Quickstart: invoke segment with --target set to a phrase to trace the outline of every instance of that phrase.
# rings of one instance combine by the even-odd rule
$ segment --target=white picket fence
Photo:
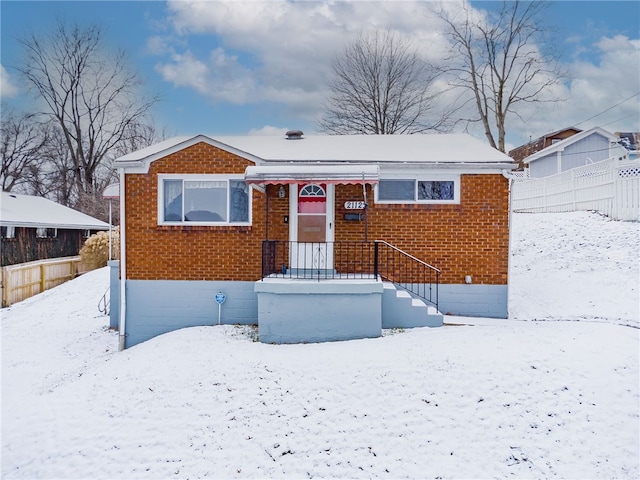
[[[562,173],[538,179],[523,178],[515,180],[512,190],[512,209],[517,212],[564,212],[584,210],[592,210],[597,211],[617,220],[640,221],[640,159],[622,162],[614,158],[610,159],[570,170]]]

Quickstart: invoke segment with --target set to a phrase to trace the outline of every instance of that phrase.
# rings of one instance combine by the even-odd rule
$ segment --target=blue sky
[[[115,1],[37,2],[4,0],[0,2],[1,28],[2,101],[5,106],[29,108],[29,100],[13,67],[20,62],[20,50],[15,38],[30,32],[49,32],[58,20],[81,23],[98,22],[106,28],[109,47],[125,49],[131,63],[145,80],[150,91],[160,94],[163,100],[154,110],[155,122],[170,134],[210,133],[217,134],[279,133],[294,128],[312,133],[326,92],[325,85],[331,59],[362,31],[375,26],[387,27],[404,35],[420,50],[433,58],[444,53],[444,47],[426,13],[427,2],[233,2],[150,2]],[[583,129],[598,125],[613,131],[640,131],[640,12],[640,2],[564,1],[549,3],[548,22],[559,30],[556,45],[562,53],[561,61],[572,76],[558,93],[566,101],[521,110],[522,119],[512,118],[507,141],[513,146],[548,132],[576,124]],[[471,5],[477,9],[494,9],[497,3],[474,1]],[[619,103],[605,113],[585,121]],[[482,139],[482,133],[470,131]]]

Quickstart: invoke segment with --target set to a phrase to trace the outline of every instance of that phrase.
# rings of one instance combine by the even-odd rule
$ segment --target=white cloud
[[[593,63],[582,60],[565,65],[572,78],[564,87],[556,89],[557,95],[566,100],[552,104],[541,104],[525,113],[526,123],[522,126],[527,140],[529,135],[535,138],[558,129],[577,125],[581,130],[599,126],[611,131],[640,131],[640,96],[632,96],[640,92],[640,40],[634,40],[624,36],[616,36],[611,38],[603,37],[592,47],[592,54],[596,54],[597,62]],[[629,97],[633,97],[618,106],[611,108]]]
[[[428,27],[427,11],[422,3],[406,2],[195,2],[175,1],[168,4],[175,33],[184,37],[210,35],[218,40],[219,45],[212,49],[207,58],[198,58],[208,69],[207,81],[211,87],[205,93],[211,100],[238,103],[277,102],[299,115],[311,120],[316,115],[323,101],[332,59],[341,52],[345,45],[363,31],[379,27],[397,29],[399,33],[411,38],[414,45],[432,53],[434,42],[442,41]],[[180,68],[178,60],[184,56],[175,56],[159,68],[165,79],[183,87],[186,81],[177,79],[175,75]],[[244,55],[240,59],[236,52]]]
[[[175,53],[171,55],[171,62],[163,65],[160,64],[156,66],[156,70],[160,72],[165,79],[173,83],[177,86],[184,86],[191,87],[201,93],[206,94],[208,85],[207,78],[209,74],[209,68],[205,63],[199,60],[189,51],[183,54]]]
[[[0,65],[0,98],[11,98],[17,96],[19,92],[18,86],[14,83],[10,75],[3,65]]]
[[[443,58],[447,51],[446,37],[441,34],[441,25],[430,12],[429,3],[413,1],[393,2],[220,2],[169,1],[169,22],[174,28],[167,36],[149,39],[148,49],[166,55],[156,68],[166,80],[180,87],[192,88],[212,101],[236,104],[277,104],[299,119],[312,120],[321,111],[332,59],[341,53],[344,47],[361,33],[376,28],[388,28],[404,36],[426,57],[435,62]],[[543,103],[520,105],[518,112],[521,118],[509,117],[507,142],[516,145],[534,137],[577,123],[611,106],[638,91],[640,83],[639,40],[618,36],[610,38],[604,37],[591,48],[598,53],[599,62],[589,63],[577,54],[566,66],[574,80],[556,88],[552,94],[567,100],[560,103]],[[638,111],[637,96],[634,102],[628,102],[607,116],[599,117],[594,122],[603,124]],[[619,124],[627,130],[640,130],[637,115]],[[458,2],[446,2],[443,7],[451,11],[460,6]],[[483,139],[482,131],[471,125],[471,132]],[[210,39],[211,46],[207,49],[203,39]],[[473,14],[482,16],[485,12],[478,10]],[[576,43],[575,49],[585,47]],[[618,124],[605,127],[615,129]],[[593,125],[580,125],[585,129]]]

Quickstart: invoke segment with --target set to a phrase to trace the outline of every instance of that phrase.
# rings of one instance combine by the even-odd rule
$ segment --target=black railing
[[[423,299],[438,308],[438,291],[440,270],[384,241],[376,239],[375,243],[374,274],[394,284]]]
[[[295,278],[302,278],[322,280],[330,279],[374,278],[374,266],[375,248],[372,242],[301,242],[268,240],[263,242],[262,277]]]
[[[440,270],[414,257],[386,242],[379,240],[372,242],[311,242],[307,243],[290,241],[264,240],[262,250],[262,277],[323,280],[332,279],[382,279],[392,283],[438,307],[438,287]]]

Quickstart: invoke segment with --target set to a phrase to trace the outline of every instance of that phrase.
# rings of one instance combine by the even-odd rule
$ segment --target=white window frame
[[[57,228],[45,227],[37,227],[36,230],[36,238],[41,239],[53,238],[57,238]],[[51,231],[52,235],[48,235]]]
[[[460,175],[437,175],[415,176],[409,175],[387,176],[380,178],[379,182],[397,180],[414,182],[414,200],[383,200],[379,199],[379,183],[374,186],[375,196],[375,203],[380,204],[433,204],[437,205],[452,204],[459,204],[461,196],[460,193]],[[431,199],[419,200],[417,197],[418,182],[424,182],[426,181],[449,181],[453,182],[454,192],[454,198],[451,200],[441,200]]]
[[[2,228],[4,229],[3,233],[2,238],[9,239],[14,239],[15,237],[15,226],[3,226]]]
[[[248,226],[252,225],[252,188],[248,184],[248,222],[230,222],[229,220],[221,222],[203,221],[186,221],[182,220],[176,221],[164,221],[164,180],[171,180],[194,181],[225,181],[227,184],[227,212],[226,219],[230,218],[231,200],[229,197],[229,180],[240,180],[244,181],[244,174],[158,174],[157,215],[157,225],[203,226]],[[183,185],[183,200],[184,198],[184,183]]]

